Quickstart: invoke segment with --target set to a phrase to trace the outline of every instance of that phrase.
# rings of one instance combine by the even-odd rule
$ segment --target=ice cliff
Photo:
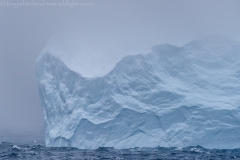
[[[182,147],[192,145],[199,145],[209,148],[235,148],[240,147],[240,53],[240,43],[221,36],[209,36],[189,43],[182,47],[175,46],[167,44],[154,46],[148,54],[142,54],[126,56],[119,61],[111,71],[98,77],[87,77],[82,75],[80,71],[74,70],[71,65],[83,62],[83,59],[69,56],[65,53],[53,48],[46,47],[39,56],[37,60],[37,72],[40,96],[42,103],[46,128],[46,146],[68,146],[92,149],[102,146],[118,148],[173,146]]]

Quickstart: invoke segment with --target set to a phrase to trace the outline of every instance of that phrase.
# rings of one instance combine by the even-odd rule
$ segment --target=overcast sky
[[[209,34],[216,33],[224,34],[240,41],[240,0],[196,0],[192,1],[186,0],[110,0],[86,1],[74,0],[79,3],[93,3],[87,6],[45,6],[10,6],[7,0],[0,0],[0,132],[4,130],[42,130],[44,127],[43,116],[40,101],[38,95],[37,81],[35,67],[36,58],[44,47],[49,39],[54,35],[67,33],[75,35],[80,33],[87,37],[98,36],[99,33],[114,36],[116,32],[119,37],[133,42],[138,46],[142,44],[154,45],[164,43],[168,43],[178,45],[182,45],[192,40]],[[45,2],[64,2],[61,0],[57,1],[45,0]],[[20,3],[24,1],[11,1]],[[34,0],[36,3],[41,1]],[[25,0],[25,3],[30,1]]]

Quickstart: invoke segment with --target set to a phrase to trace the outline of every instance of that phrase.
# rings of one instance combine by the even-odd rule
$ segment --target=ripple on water
[[[92,150],[80,149],[68,147],[58,147],[60,148],[52,147],[46,147],[42,145],[38,145],[14,144],[7,142],[0,142],[0,159],[48,159],[81,159],[89,160],[94,159],[95,160],[106,159],[112,159],[116,160],[127,159],[138,159],[140,160],[147,159],[203,159],[207,160],[214,159],[240,159],[240,149],[206,149],[200,146],[191,146],[183,148],[178,148],[174,147],[168,148],[163,147],[151,148],[142,148],[120,149],[115,149],[111,147],[99,147],[98,149]]]

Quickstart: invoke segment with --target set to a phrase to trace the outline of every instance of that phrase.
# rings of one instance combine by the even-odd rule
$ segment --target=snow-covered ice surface
[[[137,147],[153,147],[162,146],[167,147],[171,146],[180,147],[199,145],[209,148],[240,148],[240,85],[239,81],[240,75],[240,43],[223,36],[209,36],[198,40],[194,41],[182,47],[175,46],[167,44],[154,46],[148,54],[140,54],[123,57],[112,70],[113,63],[98,76],[95,69],[93,74],[76,67],[83,66],[79,63],[89,62],[81,56],[73,56],[52,47],[47,46],[37,59],[37,74],[39,81],[39,91],[42,102],[46,127],[46,146],[70,146],[80,148],[95,149],[99,147],[113,147],[119,149]]]

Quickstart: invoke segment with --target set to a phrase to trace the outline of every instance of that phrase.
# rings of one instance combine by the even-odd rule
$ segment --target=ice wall
[[[81,71],[74,70],[69,64],[68,54],[50,47],[46,47],[37,59],[37,72],[39,83],[39,90],[43,108],[46,127],[46,146],[71,146],[79,148],[97,148],[101,146],[120,148],[170,146],[180,146],[199,145],[210,148],[236,148],[240,146],[240,109],[239,105],[240,99],[240,44],[223,36],[210,36],[190,43],[182,47],[178,47],[166,44],[153,47],[149,54],[142,54],[127,56],[120,60],[113,69],[101,76],[91,77],[82,76]],[[82,63],[83,59],[69,57],[75,64]]]

